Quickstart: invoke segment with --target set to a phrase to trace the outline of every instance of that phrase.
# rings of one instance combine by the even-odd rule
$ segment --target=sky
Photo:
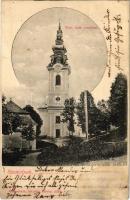
[[[37,13],[29,18],[21,27],[17,33],[13,42],[12,47],[11,57],[12,65],[12,70],[9,75],[12,79],[15,84],[11,88],[4,83],[4,92],[14,99],[18,104],[23,106],[27,104],[31,104],[36,107],[44,105],[47,101],[48,89],[48,75],[47,66],[50,61],[50,57],[52,54],[52,47],[55,43],[57,27],[60,19],[63,35],[64,44],[67,50],[68,62],[71,68],[71,71],[69,85],[69,92],[70,96],[75,96],[73,97],[78,98],[80,94],[83,90],[88,90],[92,93],[94,97],[96,102],[103,98],[108,98],[110,91],[111,82],[107,76],[106,61],[107,63],[107,53],[106,42],[104,38],[103,34],[99,28],[92,19],[85,15],[75,10],[66,8],[52,8],[50,9],[46,9],[42,11]],[[7,77],[8,77],[7,71],[6,73]]]

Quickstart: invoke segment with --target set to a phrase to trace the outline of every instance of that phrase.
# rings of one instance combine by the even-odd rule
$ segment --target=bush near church
[[[125,155],[127,152],[127,143],[126,141],[110,142],[105,142],[99,139],[94,139],[96,140],[85,141],[82,143],[81,144],[79,150],[79,154],[80,158],[84,160],[85,159],[92,160],[105,159],[118,156]]]

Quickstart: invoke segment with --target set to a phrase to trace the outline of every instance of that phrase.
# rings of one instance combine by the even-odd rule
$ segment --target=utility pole
[[[88,142],[88,102],[87,95],[87,91],[88,90],[84,91],[84,102],[85,116],[85,120],[86,134],[86,138]]]

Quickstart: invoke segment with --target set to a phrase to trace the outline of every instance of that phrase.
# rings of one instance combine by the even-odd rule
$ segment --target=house
[[[25,139],[27,137],[23,138],[22,137],[22,131],[23,129],[31,125],[33,126],[34,133],[36,134],[36,129],[37,123],[33,120],[28,112],[24,110],[20,107],[14,102],[11,100],[5,105],[6,109],[6,112],[12,114],[18,114],[20,117],[20,125],[15,132],[14,132],[10,135],[8,136],[7,134],[6,137],[3,133],[3,147],[4,147],[6,143],[6,147],[10,146],[11,144],[15,149],[15,146],[18,146],[22,148],[26,146],[26,148],[29,149],[35,150],[36,148],[36,139],[29,140]],[[19,144],[15,144],[15,142],[13,142],[14,138],[15,138],[18,137],[18,141],[20,141]],[[21,141],[20,137],[21,139],[22,138],[22,142]],[[25,135],[26,137],[26,132]],[[8,138],[9,136],[9,140]],[[7,142],[8,141],[10,142]],[[25,144],[26,142],[26,145]]]

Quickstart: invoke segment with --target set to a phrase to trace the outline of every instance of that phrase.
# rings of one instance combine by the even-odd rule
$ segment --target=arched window
[[[58,85],[61,85],[61,76],[60,75],[56,75],[56,83],[54,84]]]

